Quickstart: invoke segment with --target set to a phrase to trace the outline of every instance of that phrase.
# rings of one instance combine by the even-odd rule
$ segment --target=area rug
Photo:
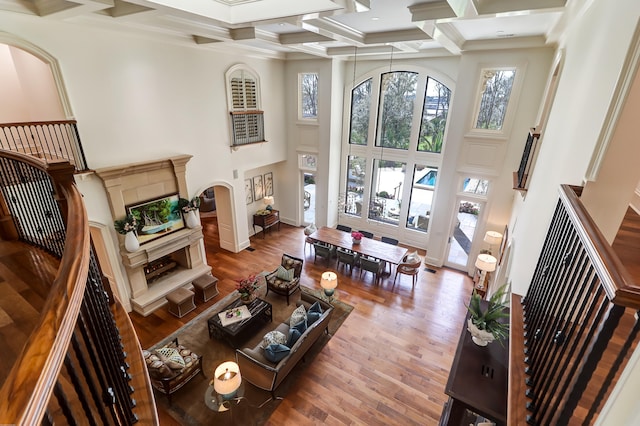
[[[281,400],[273,400],[259,407],[271,397],[270,393],[255,387],[247,382],[243,382],[244,392],[244,399],[232,405],[231,411],[220,413],[213,411],[206,406],[204,398],[215,368],[224,361],[235,360],[235,350],[226,342],[209,338],[207,320],[239,296],[235,292],[222,299],[171,335],[156,344],[150,349],[159,348],[175,338],[182,344],[202,356],[205,377],[199,375],[173,394],[171,407],[165,395],[155,392],[156,403],[181,425],[223,425],[227,424],[264,425]],[[329,334],[323,333],[320,337],[282,383],[275,391],[276,396],[285,398],[291,386],[305,371],[308,366],[338,329],[353,309],[353,307],[338,300],[333,300],[334,311],[328,327]],[[291,295],[289,307],[285,297],[270,292],[266,298],[264,285],[258,291],[258,296],[272,304],[273,322],[266,325],[245,342],[242,347],[254,347],[266,333],[288,318],[295,308],[301,292]],[[301,291],[320,297],[322,291],[301,286]]]

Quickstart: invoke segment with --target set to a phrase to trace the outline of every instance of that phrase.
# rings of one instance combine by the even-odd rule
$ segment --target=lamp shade
[[[232,397],[241,385],[241,376],[239,367],[235,362],[227,361],[219,365],[214,372],[214,388],[217,393],[224,397]]]
[[[322,272],[320,284],[323,289],[328,290],[332,290],[336,288],[338,283],[336,273],[335,273],[331,271],[327,271],[323,273]]]
[[[487,231],[484,237],[484,242],[486,242],[490,245],[496,245],[500,243],[502,239],[503,235],[501,233],[494,231]]]
[[[267,196],[263,198],[263,203],[266,205],[273,205],[274,203],[274,197],[272,196]]]
[[[477,258],[475,265],[477,268],[483,271],[490,272],[495,271],[497,262],[496,258],[488,254],[480,254]]]

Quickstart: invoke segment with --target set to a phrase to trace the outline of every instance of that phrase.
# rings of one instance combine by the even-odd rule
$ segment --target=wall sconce
[[[323,289],[325,294],[330,301],[334,293],[338,283],[336,273],[331,271],[327,271],[323,273],[322,272],[320,284]]]
[[[273,196],[266,196],[263,198],[263,202],[266,206],[266,210],[271,210],[273,209],[273,205],[275,201]]]
[[[497,263],[497,259],[493,256],[489,254],[479,254],[475,263],[475,267],[481,271],[481,274],[477,288],[482,289],[488,288],[487,287],[484,282],[488,283],[489,277],[489,273],[495,271]]]

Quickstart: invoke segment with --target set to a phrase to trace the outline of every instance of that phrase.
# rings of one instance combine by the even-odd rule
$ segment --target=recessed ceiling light
[[[380,19],[379,17],[372,17],[371,19],[372,21],[376,21]]]

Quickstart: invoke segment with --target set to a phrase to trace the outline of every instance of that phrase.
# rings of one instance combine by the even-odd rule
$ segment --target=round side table
[[[204,396],[205,404],[212,410],[218,412],[224,412],[230,410],[233,404],[238,404],[244,397],[244,389],[245,391],[244,383],[241,384],[234,397],[227,400],[223,399],[215,390],[213,385],[209,385],[206,392]]]

